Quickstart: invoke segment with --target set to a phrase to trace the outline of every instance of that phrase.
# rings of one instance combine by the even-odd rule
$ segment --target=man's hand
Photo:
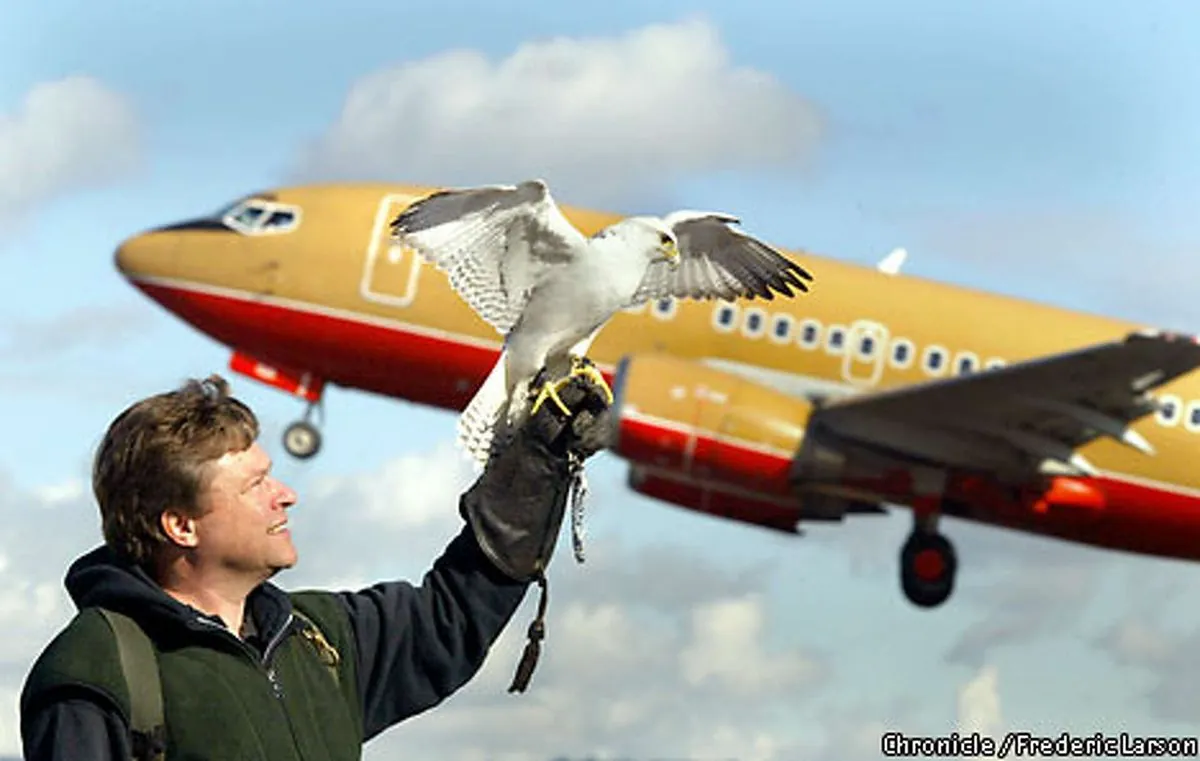
[[[607,446],[611,441],[611,417],[605,389],[585,375],[578,374],[570,377],[566,384],[558,392],[558,396],[572,413],[568,416],[555,403],[543,404],[527,423],[528,430],[554,453],[561,456],[573,454],[583,461]],[[530,387],[540,387],[547,372],[543,369]]]
[[[513,579],[527,581],[539,576],[549,564],[564,515],[571,477],[571,458],[586,459],[609,444],[609,410],[605,390],[587,377],[575,374],[557,393],[570,412],[569,416],[552,403],[544,404],[492,456],[483,474],[463,496],[460,510],[471,526],[481,547],[498,568]]]

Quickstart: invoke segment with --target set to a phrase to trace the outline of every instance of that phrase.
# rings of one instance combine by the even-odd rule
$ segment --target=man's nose
[[[280,492],[277,498],[277,504],[283,509],[289,509],[295,505],[298,500],[298,496],[294,490],[284,484],[280,483]]]

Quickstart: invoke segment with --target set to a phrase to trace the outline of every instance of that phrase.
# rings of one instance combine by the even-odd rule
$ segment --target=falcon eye
[[[665,233],[660,233],[660,244],[666,245],[670,243],[671,239],[669,235]]]

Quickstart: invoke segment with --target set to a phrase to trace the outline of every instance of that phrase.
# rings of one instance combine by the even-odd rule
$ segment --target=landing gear
[[[900,554],[900,573],[902,590],[910,602],[919,607],[930,608],[939,606],[948,599],[953,590],[957,564],[956,554],[950,541],[938,532],[936,526],[936,514],[930,515],[918,515],[912,532],[902,547]]]
[[[321,435],[319,429],[310,420],[314,409],[319,406],[319,402],[309,406],[302,420],[294,422],[286,428],[283,437],[283,444],[286,451],[292,456],[302,460],[311,458],[320,450],[321,442]]]
[[[287,452],[298,459],[308,459],[317,453],[320,449],[321,439],[319,430],[309,422],[303,420],[292,423],[285,431],[283,437],[283,443]]]

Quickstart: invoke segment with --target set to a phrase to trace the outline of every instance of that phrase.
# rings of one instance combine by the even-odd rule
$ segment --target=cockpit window
[[[225,225],[238,232],[249,235],[280,234],[290,232],[298,227],[300,219],[300,208],[293,206],[260,198],[248,198],[237,203],[225,210],[221,217]]]
[[[289,210],[273,210],[262,226],[265,229],[271,229],[282,228],[287,229],[291,227],[295,220],[295,214]]]
[[[246,205],[232,212],[229,216],[241,226],[249,228],[253,228],[255,224],[263,214],[264,210],[256,206]]]

